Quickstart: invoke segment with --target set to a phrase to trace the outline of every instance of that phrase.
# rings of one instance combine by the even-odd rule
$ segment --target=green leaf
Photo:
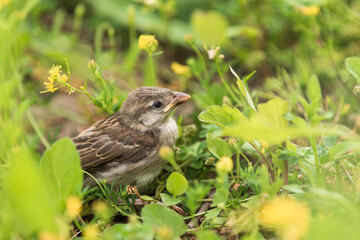
[[[237,79],[237,84],[241,92],[246,99],[251,108],[256,112],[256,109],[250,94],[247,89],[244,83],[243,82],[233,69],[230,66],[230,69],[232,73]]]
[[[226,127],[236,123],[245,121],[247,120],[245,116],[236,108],[232,108],[226,105],[218,106],[219,105],[215,105],[207,108],[206,111],[201,112],[198,117],[200,121],[207,123],[214,124],[215,124],[221,127]]]
[[[272,99],[265,103],[259,104],[258,105],[259,116],[265,118],[267,122],[271,125],[281,127],[286,127],[288,124],[288,120],[283,116],[288,113],[289,113],[290,109],[290,103],[281,99],[281,98],[276,97]]]
[[[188,186],[188,182],[186,178],[179,173],[178,172],[174,172],[167,178],[166,188],[169,192],[175,196],[181,195],[182,194],[187,190]]]
[[[60,206],[64,206],[66,198],[72,195],[80,196],[81,192],[82,185],[83,179],[83,175],[81,167],[79,155],[77,151],[74,143],[68,138],[64,138],[55,142],[50,148],[46,150],[42,158],[40,163],[40,167],[46,178],[46,183],[48,184],[49,190],[52,194],[54,198]]]
[[[222,210],[223,209],[217,208],[213,208],[215,209],[208,210],[206,214],[205,215],[206,219],[209,220],[214,218],[218,216]]]
[[[358,142],[344,141],[334,146],[329,150],[328,155],[330,155],[326,158],[320,158],[320,162],[323,163],[334,161],[338,160],[337,159],[336,157],[349,151],[350,150],[357,149],[357,151],[360,147]]]
[[[181,235],[184,234],[187,229],[187,227],[184,222],[181,216],[176,213],[175,211],[171,210],[164,206],[157,204],[149,204],[151,205],[147,205],[141,210],[141,215],[144,225],[146,225],[150,226],[154,228],[159,228],[165,226],[169,227],[173,232],[175,236],[176,237]]]
[[[315,106],[319,106],[321,102],[322,98],[321,87],[318,79],[316,75],[312,75],[308,84],[307,90],[307,94],[308,98],[314,107]]]
[[[288,150],[295,152],[297,152],[297,148],[296,145],[289,140],[287,140],[286,147]]]
[[[201,43],[215,44],[219,44],[225,34],[227,28],[229,24],[225,16],[218,12],[214,11],[207,11],[207,12],[200,10],[195,10],[191,17],[191,26],[195,34],[199,39]]]
[[[21,233],[25,235],[24,237],[29,234],[41,231],[55,231],[57,223],[55,218],[56,212],[56,208],[52,203],[50,194],[46,185],[46,181],[42,173],[37,165],[32,158],[32,153],[26,149],[21,149],[12,160],[10,167],[4,179],[4,195],[8,198],[11,209],[7,208],[6,211],[11,211],[12,215],[17,221],[13,223],[16,224]]]
[[[217,181],[216,187],[216,191],[213,197],[213,203],[210,205],[213,207],[217,206],[220,204],[226,204],[227,201],[229,196],[229,190],[228,190],[230,186],[228,180],[228,176],[218,176]],[[219,180],[220,179],[222,180]]]
[[[326,147],[329,148],[333,147],[336,142],[338,138],[338,137],[333,135],[329,135],[329,136],[324,137],[323,142]]]
[[[164,193],[160,193],[160,196],[162,201],[165,205],[170,206],[175,205],[181,202],[181,200],[168,195],[169,194]]]
[[[346,59],[346,69],[358,80],[360,80],[360,58],[358,57],[349,57],[347,58]]]
[[[224,156],[232,157],[232,151],[230,147],[227,142],[221,139],[222,138],[215,137],[215,135],[211,133],[207,133],[206,135],[207,147],[210,152],[217,158],[219,159]]]
[[[219,236],[214,232],[207,230],[203,230],[197,233],[197,239],[200,240],[221,240],[220,236]]]

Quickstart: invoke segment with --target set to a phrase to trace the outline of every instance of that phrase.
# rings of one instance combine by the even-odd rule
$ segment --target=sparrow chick
[[[158,152],[161,147],[166,145],[172,147],[175,143],[178,137],[178,128],[174,119],[169,116],[171,111],[177,106],[188,100],[190,96],[184,93],[173,91],[169,89],[156,87],[142,87],[130,92],[127,98],[119,111],[105,119],[101,120],[82,132],[76,137],[73,140],[80,155],[82,168],[89,173],[99,181],[104,180],[108,183],[118,186],[131,184],[141,188],[144,187],[158,175],[159,175],[165,163],[158,155]],[[90,176],[84,175],[84,186],[93,186],[97,184]]]

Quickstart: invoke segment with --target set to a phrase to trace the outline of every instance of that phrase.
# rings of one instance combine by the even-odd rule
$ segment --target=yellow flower
[[[190,71],[190,67],[186,66],[187,65],[182,65],[177,62],[173,62],[171,65],[171,68],[173,72],[179,75],[181,75],[189,77],[191,75]]]
[[[49,71],[51,77],[58,77],[61,71],[60,69],[63,67],[60,65],[53,65],[53,66]]]
[[[98,239],[98,237],[99,231],[97,226],[92,224],[91,224],[87,226],[83,233],[85,235],[83,235],[85,240],[94,240]]]
[[[68,76],[65,74],[64,74],[60,76],[60,81],[64,82],[68,81]]]
[[[309,228],[310,216],[310,210],[305,204],[289,198],[287,197],[277,197],[264,204],[260,209],[258,217],[260,222],[263,226],[275,229],[282,239],[291,240],[298,240],[304,237],[307,233]]]
[[[260,144],[262,148],[261,151],[263,153],[265,153],[265,150],[268,149],[269,145],[269,143],[265,141],[261,140],[260,139]]]
[[[220,158],[220,159],[216,164],[216,169],[218,172],[227,173],[231,172],[233,169],[233,161],[230,157],[224,156]]]
[[[73,219],[74,218],[78,215],[80,214],[82,207],[82,203],[80,198],[75,196],[71,196],[66,199],[66,212],[69,217]]]
[[[158,41],[156,40],[154,35],[140,35],[138,42],[138,48],[141,49],[145,50],[149,52],[154,52],[156,49],[158,45]]]
[[[320,14],[320,8],[317,6],[314,5],[310,6],[301,6],[299,9],[299,10],[303,15],[310,16],[316,16]]]

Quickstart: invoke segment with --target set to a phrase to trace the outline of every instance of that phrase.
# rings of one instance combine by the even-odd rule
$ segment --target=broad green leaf
[[[291,184],[287,185],[283,185],[282,188],[292,193],[296,193],[299,194],[304,193],[304,191],[300,185],[294,184]]]
[[[308,84],[307,91],[307,96],[310,101],[314,107],[315,105],[317,108],[320,104],[322,99],[322,95],[321,88],[319,81],[316,75],[312,75]]]
[[[232,68],[231,66],[230,69],[232,73],[237,79],[237,84],[241,92],[246,99],[251,108],[256,112],[256,109],[250,94],[247,89],[245,85],[238,75],[236,73]]]
[[[207,11],[207,12],[200,10],[195,10],[191,17],[191,26],[195,35],[199,38],[202,43],[204,42],[210,44],[219,44],[225,34],[227,28],[229,24],[225,16],[218,12],[214,11]]]
[[[346,59],[346,68],[356,79],[360,81],[360,58],[358,57],[349,57],[347,58]]]
[[[297,148],[296,145],[289,140],[287,140],[286,148],[291,151],[296,152],[297,152]]]
[[[137,240],[153,240],[154,238],[154,232],[151,226],[140,224],[136,224],[130,223],[128,224],[116,224],[114,225],[110,228],[105,230],[104,232],[104,236],[101,237],[102,240],[126,239]]]
[[[227,142],[218,137],[214,136],[215,135],[211,133],[207,133],[206,135],[207,147],[210,152],[217,158],[219,159],[224,156],[232,157],[232,152],[231,148]]]
[[[205,215],[206,219],[209,220],[214,218],[218,216],[222,210],[223,209],[217,208],[213,208],[215,209],[208,210],[206,214]]]
[[[177,172],[173,172],[168,178],[166,184],[166,188],[169,192],[175,196],[181,195],[182,194],[187,190],[188,186],[188,182],[186,178],[179,173]]]
[[[323,142],[326,147],[329,148],[333,147],[336,142],[338,138],[338,137],[333,135],[329,135],[329,136],[324,137]]]
[[[162,201],[165,205],[170,206],[177,204],[181,202],[181,200],[177,198],[172,198],[174,197],[167,195],[169,194],[164,193],[160,193],[160,196]]]
[[[265,118],[268,123],[272,126],[281,127],[286,127],[288,124],[288,120],[285,118],[283,116],[290,111],[290,103],[281,99],[277,97],[276,97],[265,103],[259,104],[258,105],[258,112],[259,116]]]
[[[143,222],[144,225],[147,225],[157,229],[165,226],[170,228],[172,231],[174,235],[174,237],[177,237],[183,234],[184,234],[187,229],[187,227],[184,222],[181,216],[176,213],[175,211],[171,210],[164,206],[157,204],[149,204],[151,205],[147,205],[141,210],[141,215]]]
[[[50,148],[46,150],[41,160],[40,165],[42,171],[46,178],[46,183],[48,184],[49,190],[60,205],[64,206],[64,202],[66,198],[72,195],[80,196],[82,185],[83,175],[80,163],[80,159],[74,143],[68,138],[63,138],[54,143]]]
[[[221,127],[225,127],[229,126],[238,122],[242,122],[247,120],[245,116],[236,108],[232,108],[226,105],[221,106],[215,105],[207,108],[206,111],[201,112],[198,117],[200,121],[207,123],[214,124],[215,124]]]
[[[6,211],[12,211],[12,214],[16,220],[16,225],[25,238],[29,234],[41,231],[55,231],[57,222],[55,218],[56,212],[56,208],[52,203],[50,194],[46,185],[46,180],[39,168],[32,158],[30,151],[26,149],[22,149],[12,160],[9,170],[5,176],[4,183],[4,193],[9,201],[11,208]]]

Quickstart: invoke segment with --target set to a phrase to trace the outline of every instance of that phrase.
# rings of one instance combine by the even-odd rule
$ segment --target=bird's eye
[[[156,108],[160,108],[162,105],[162,103],[158,101],[155,101],[153,104],[154,107]]]

